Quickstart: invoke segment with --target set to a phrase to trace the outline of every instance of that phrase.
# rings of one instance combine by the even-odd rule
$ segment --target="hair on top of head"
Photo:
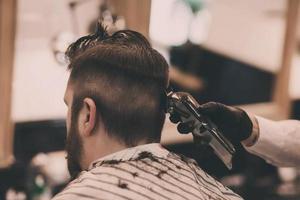
[[[73,70],[79,66],[82,61],[92,60],[103,63],[106,63],[117,68],[121,71],[126,71],[141,76],[155,79],[161,81],[166,87],[168,84],[168,65],[166,61],[156,50],[152,48],[150,43],[143,35],[138,32],[130,30],[121,30],[109,35],[106,29],[101,22],[97,22],[95,33],[82,37],[69,46],[66,52],[66,55],[69,61],[68,69]]]
[[[139,45],[143,45],[144,47],[151,48],[151,46],[147,39],[141,34],[135,31],[129,30],[121,30],[116,32],[111,35],[109,35],[107,31],[107,27],[106,27],[99,21],[96,25],[96,27],[95,32],[86,36],[84,36],[80,38],[69,46],[66,51],[65,54],[68,60],[70,61],[76,57],[79,54],[92,47],[102,43],[102,44],[107,43],[113,44],[115,43],[119,45],[123,43],[124,44],[130,42],[133,46],[134,44]]]
[[[80,38],[69,46],[66,51],[65,54],[68,59],[71,60],[78,55],[78,53],[82,52],[88,48],[89,48],[98,44],[100,40],[101,42],[109,37],[108,33],[106,29],[101,22],[98,22],[96,26],[96,28],[95,32],[86,36],[84,36]]]

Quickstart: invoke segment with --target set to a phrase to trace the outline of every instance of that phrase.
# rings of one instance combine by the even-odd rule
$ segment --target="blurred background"
[[[63,151],[66,133],[65,120],[66,108],[63,102],[63,97],[68,77],[64,55],[67,46],[80,36],[92,32],[98,19],[102,19],[110,33],[127,28],[141,32],[150,40],[154,48],[164,55],[170,65],[171,84],[174,89],[188,91],[201,103],[212,101],[238,106],[252,113],[276,120],[292,118],[300,120],[300,39],[299,0],[132,0],[0,0],[0,163],[0,199],[49,199],[63,188],[69,179]],[[211,151],[194,147],[191,135],[181,135],[177,133],[176,126],[166,120],[162,138],[162,142],[168,149],[195,158],[202,168],[246,199],[274,200],[279,199],[300,199],[300,187],[299,170],[292,168],[277,168],[268,164],[263,160],[248,153],[240,146],[234,160],[233,170],[229,172]]]

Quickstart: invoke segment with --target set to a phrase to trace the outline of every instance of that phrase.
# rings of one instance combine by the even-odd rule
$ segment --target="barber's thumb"
[[[200,113],[201,114],[209,116],[218,114],[218,111],[220,107],[220,104],[215,102],[210,102],[203,104],[198,107],[198,110]]]

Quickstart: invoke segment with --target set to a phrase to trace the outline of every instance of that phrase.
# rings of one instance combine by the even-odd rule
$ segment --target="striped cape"
[[[170,152],[157,143],[152,143],[131,148],[106,156],[98,160],[94,161],[86,171],[81,172],[78,178],[69,183],[65,189],[54,197],[53,200],[88,200],[92,199],[99,200],[197,200],[239,200],[243,198],[224,186],[206,173],[198,166],[195,160]]]

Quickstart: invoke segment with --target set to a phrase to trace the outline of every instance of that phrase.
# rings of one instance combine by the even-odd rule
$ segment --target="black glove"
[[[199,107],[199,113],[209,118],[218,128],[228,140],[235,144],[240,142],[246,139],[251,136],[253,126],[252,122],[246,112],[241,109],[234,107],[227,106],[220,103],[212,102],[204,104]],[[180,123],[179,119],[178,113],[170,116],[170,120],[174,123],[179,122],[177,128],[180,133],[187,133],[191,131],[190,127],[188,123]]]

